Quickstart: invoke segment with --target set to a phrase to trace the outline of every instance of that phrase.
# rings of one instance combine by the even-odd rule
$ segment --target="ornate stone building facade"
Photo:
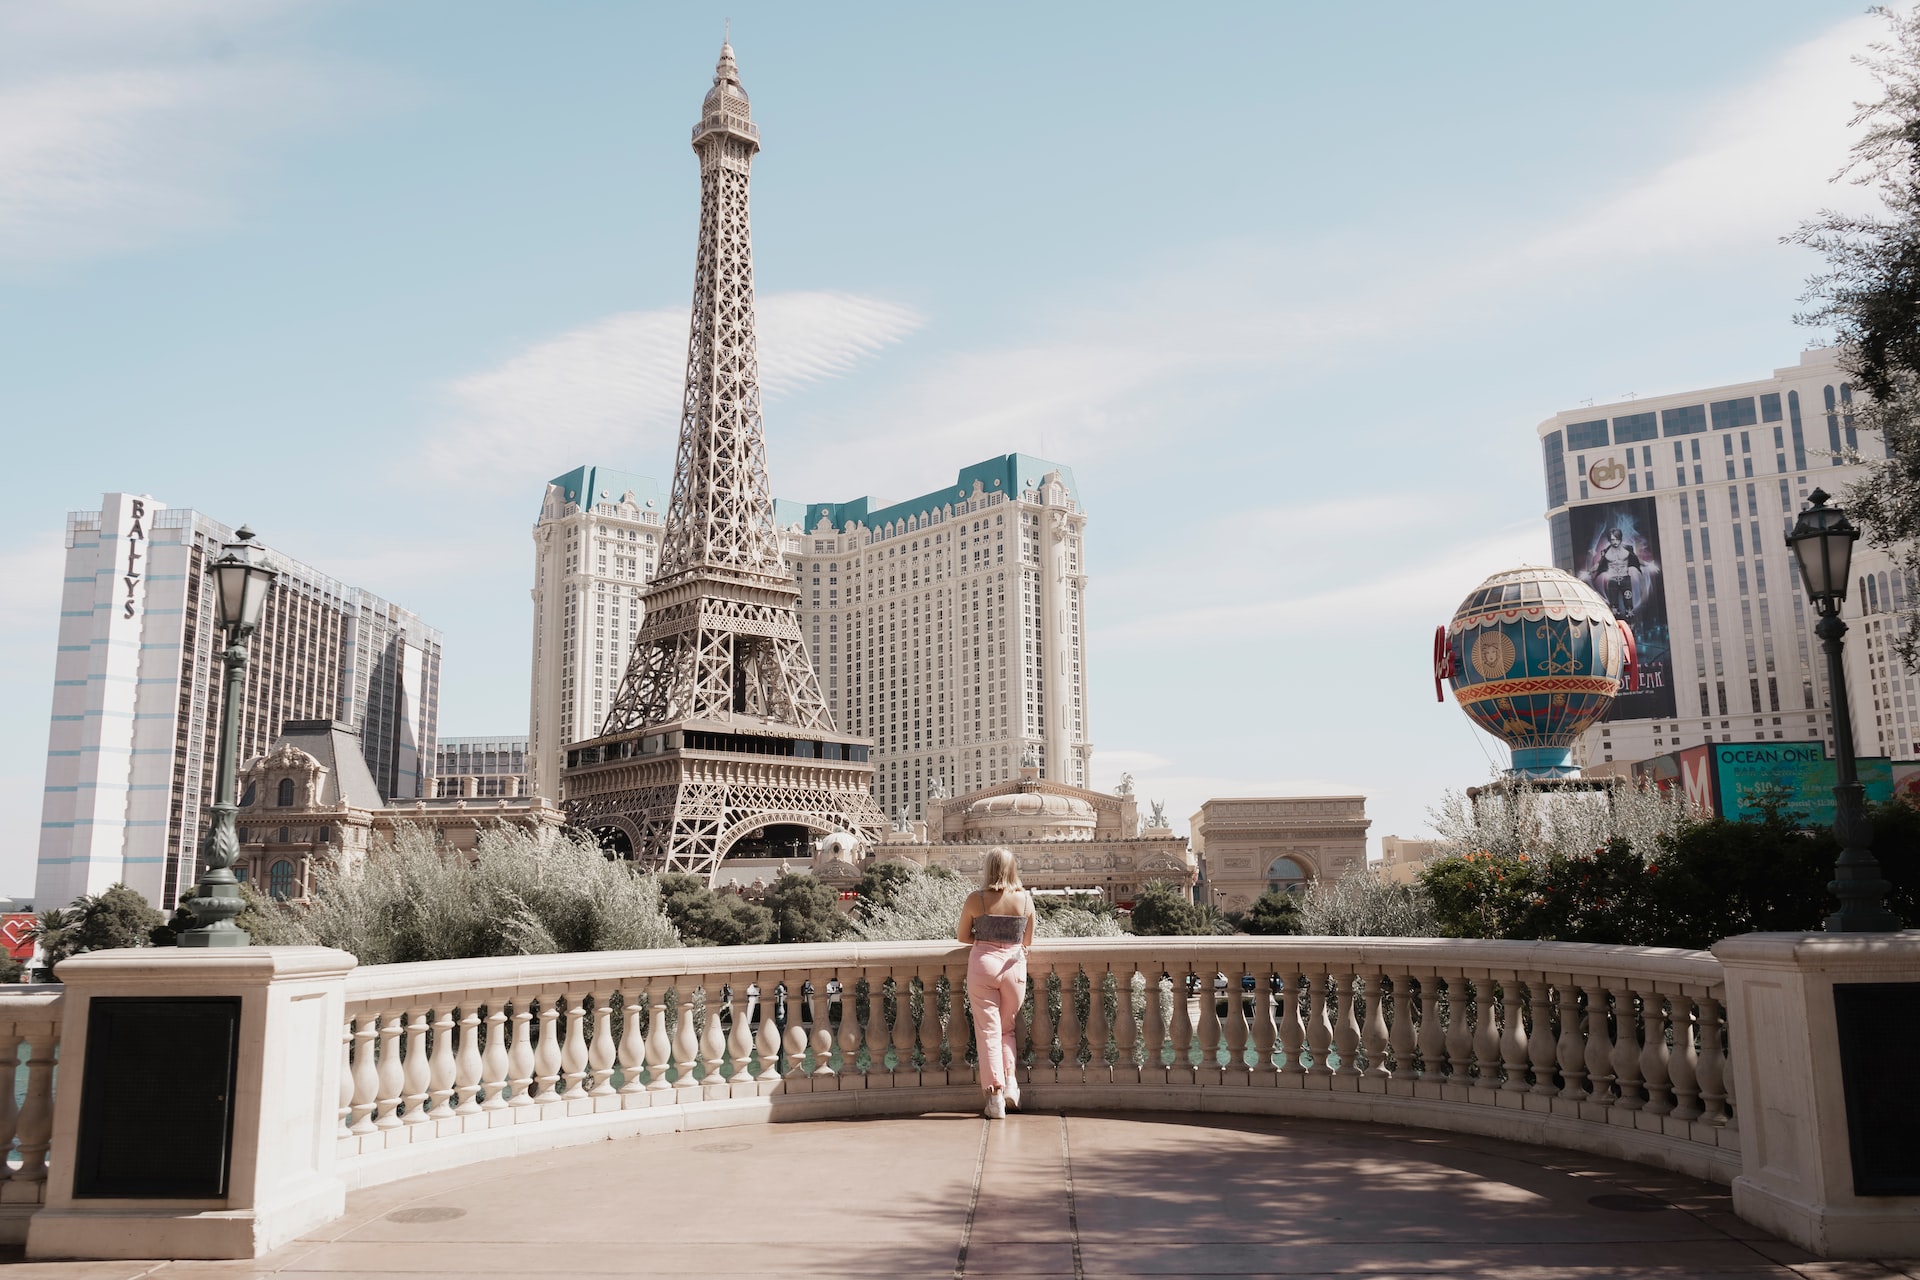
[[[873,851],[873,858],[942,866],[970,879],[981,874],[988,849],[1004,845],[1017,855],[1024,883],[1031,889],[1074,889],[1096,891],[1123,905],[1131,904],[1146,883],[1165,880],[1190,890],[1199,877],[1199,866],[1185,839],[1175,834],[1158,814],[1143,822],[1130,786],[1118,793],[1103,793],[1043,779],[1037,763],[1026,763],[1016,778],[956,798],[939,793],[925,801],[927,817],[919,822],[898,822]],[[856,881],[861,868],[828,849],[815,857],[815,872],[832,883]]]
[[[965,793],[1013,780],[1030,750],[1047,781],[1084,787],[1091,753],[1085,619],[1085,512],[1070,468],[1015,452],[963,468],[953,485],[883,508],[868,499],[806,506],[797,557],[789,551],[812,662],[838,725],[873,739],[874,796],[888,816],[924,819],[934,792]]]
[[[240,777],[241,801],[237,821],[242,848],[234,872],[275,898],[305,898],[323,860],[357,864],[391,842],[395,827],[406,822],[436,833],[451,847],[471,852],[484,829],[511,825],[550,835],[565,823],[560,808],[541,797],[412,799],[389,805],[381,799],[351,726],[328,720],[289,721],[269,751],[246,764]]]
[[[1322,875],[1334,878],[1366,863],[1366,834],[1370,825],[1363,796],[1330,797],[1256,797],[1208,799],[1191,819],[1192,839],[1213,905],[1230,910],[1243,909],[1272,887],[1297,892]]]

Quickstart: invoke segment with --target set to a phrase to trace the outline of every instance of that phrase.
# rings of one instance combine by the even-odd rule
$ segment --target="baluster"
[[[1358,975],[1356,983],[1360,996],[1365,1002],[1365,1020],[1361,1030],[1361,1046],[1364,1050],[1367,1062],[1364,1075],[1371,1078],[1384,1079],[1389,1075],[1387,1052],[1390,1041],[1384,1010],[1387,984],[1384,973],[1377,972]]]
[[[455,1080],[454,1031],[456,1024],[451,1005],[441,1004],[432,1024],[433,1044],[429,1054],[429,1096],[426,1110],[430,1118],[446,1117],[452,1115]]]
[[[1629,985],[1623,981],[1617,985],[1609,984],[1608,989],[1613,999],[1616,1029],[1612,1061],[1619,1096],[1615,1105],[1624,1111],[1634,1111],[1645,1107],[1646,1099],[1641,1089],[1640,1045],[1638,1037],[1638,1018],[1633,994]]]
[[[1304,1076],[1308,1071],[1302,1053],[1307,1041],[1305,1014],[1302,1004],[1303,976],[1294,965],[1287,964],[1280,973],[1281,983],[1278,1034],[1286,1061],[1282,1069],[1283,1075]]]
[[[1198,976],[1187,961],[1174,964],[1170,994],[1172,1001],[1172,1016],[1170,1024],[1170,1037],[1172,1044],[1172,1057],[1168,1075],[1168,1084],[1191,1084],[1196,1082],[1192,1051],[1195,1034],[1194,1007],[1197,999],[1190,993],[1199,985]],[[1188,982],[1191,975],[1195,980]]]
[[[1360,1031],[1356,1001],[1357,975],[1351,970],[1344,968],[1332,974],[1331,989],[1337,1004],[1333,1049],[1340,1063],[1335,1074],[1345,1077],[1357,1077],[1362,1073],[1359,1065]]]
[[[648,1077],[647,1088],[650,1093],[670,1090],[673,1086],[669,1078],[672,1065],[672,1045],[667,1026],[668,1005],[667,992],[670,988],[661,990],[657,995],[650,987],[646,994],[648,1028],[645,1043],[645,1063]]]
[[[1585,1082],[1587,1071],[1577,988],[1570,977],[1564,977],[1556,990],[1560,1030],[1555,1049],[1561,1080],[1560,1097],[1575,1101],[1583,1100],[1586,1096]]]
[[[1144,982],[1141,1039],[1142,1062],[1141,1082],[1150,1086],[1166,1083],[1165,1046],[1169,1014],[1166,1007],[1172,993],[1162,986],[1161,962],[1150,960],[1142,964]]]
[[[1107,1053],[1111,1035],[1106,1006],[1106,989],[1109,976],[1107,961],[1094,961],[1087,966],[1088,998],[1085,1032],[1087,1059],[1083,1077],[1088,1083],[1109,1084],[1113,1077]]]
[[[702,979],[704,1019],[703,1040],[703,1085],[707,1086],[706,1097],[726,1097],[724,1070],[726,1064],[727,1034],[721,1014],[725,1007],[722,983],[717,977],[710,975]]]
[[[727,1005],[731,1024],[728,1047],[730,1063],[729,1086],[747,1083],[753,1079],[751,1057],[754,1045],[754,1035],[750,1017],[746,983],[737,980],[728,984],[726,990]]]
[[[23,1039],[16,1031],[0,1031],[0,1184],[10,1180],[12,1176],[9,1159],[16,1134],[19,1112],[15,1096],[19,1064],[19,1047]],[[348,1088],[348,1083],[343,1083],[343,1096]],[[343,1118],[342,1134],[346,1133]]]
[[[402,1120],[404,1124],[416,1124],[427,1120],[427,1104],[431,1083],[431,1071],[426,1044],[427,1032],[427,1009],[422,1006],[408,1009],[405,1015],[405,1050],[403,1066],[405,1112]]]
[[[489,996],[486,1024],[486,1044],[482,1052],[483,1074],[486,1096],[482,1102],[482,1110],[492,1111],[509,1106],[508,1089],[513,1071],[508,1041],[509,1029],[504,1003],[495,997]]]
[[[1473,1031],[1469,1011],[1469,984],[1460,970],[1445,973],[1447,1005],[1447,1023],[1445,1031],[1445,1049],[1450,1083],[1465,1086],[1471,1085],[1474,1053]]]
[[[757,977],[759,1023],[755,1040],[761,1064],[755,1079],[762,1082],[774,1082],[780,1079],[780,1056],[781,1036],[776,1014],[778,998],[777,989],[778,976],[762,972]]]
[[[1245,1085],[1249,1082],[1251,1073],[1247,1057],[1247,1048],[1249,1040],[1249,1024],[1246,1008],[1247,998],[1239,963],[1225,966],[1229,971],[1226,998],[1226,1012],[1223,1022],[1223,1038],[1226,1050],[1226,1061],[1223,1082]]]
[[[970,1026],[965,994],[965,973],[963,969],[948,969],[947,976],[949,1013],[946,1032],[948,1054],[947,1083],[971,1083],[966,1057],[969,1042]],[[843,992],[843,1019],[847,1019],[851,1006],[850,992]]]
[[[1032,1060],[1027,1079],[1032,1082],[1052,1081],[1056,1078],[1053,1060],[1053,1046],[1056,1033],[1056,1015],[1052,1006],[1051,989],[1054,967],[1045,963],[1029,966],[1030,994],[1026,1002]]]
[[[1737,1069],[1732,1059],[1739,1051],[1736,1039],[1729,1035],[1725,1044],[1726,1062],[1724,1081],[1726,1114],[1725,1125],[1737,1131],[1740,1126],[1739,1100],[1737,1093]]]
[[[1389,1044],[1392,1054],[1391,1078],[1410,1081],[1419,1076],[1415,1060],[1417,1044],[1416,1021],[1417,998],[1414,993],[1412,976],[1402,968],[1392,976],[1393,1016],[1389,1034]]]
[[[1250,1036],[1254,1051],[1250,1082],[1269,1086],[1277,1072],[1274,1055],[1278,1040],[1279,1030],[1276,1015],[1273,977],[1265,963],[1257,961],[1249,965],[1254,981]]]
[[[1501,1052],[1505,1069],[1504,1092],[1528,1092],[1529,1086],[1526,1078],[1529,1062],[1524,1015],[1525,1005],[1525,987],[1516,976],[1509,976],[1500,986],[1501,1030]]]
[[[1473,978],[1475,1012],[1473,1046],[1477,1087],[1495,1090],[1499,1089],[1500,1047],[1499,1027],[1495,1009],[1494,984],[1490,977]]]
[[[1701,1116],[1693,1015],[1694,1000],[1683,994],[1672,996],[1672,1021],[1674,1040],[1668,1064],[1675,1104],[1671,1114],[1678,1120],[1693,1120]]]
[[[1335,1073],[1330,1058],[1335,1040],[1332,1015],[1328,1007],[1330,983],[1334,981],[1330,973],[1322,969],[1306,973],[1309,1002],[1307,1013],[1307,1047],[1313,1060],[1309,1075],[1327,1077]]]
[[[617,1050],[617,1062],[622,1081],[618,1091],[622,1096],[645,1091],[646,1083],[642,1077],[645,1062],[646,1030],[644,1019],[644,997],[630,990],[622,990],[622,1034]]]
[[[1436,973],[1425,973],[1418,979],[1420,1018],[1417,1040],[1419,1059],[1419,1078],[1432,1083],[1440,1083],[1446,1075],[1446,1030],[1440,1010],[1439,994],[1440,980]]]
[[[841,1063],[842,1087],[846,1087],[847,1080],[860,1077],[859,1053],[862,1042],[862,1034],[857,1012],[857,990],[860,973],[855,969],[850,980],[843,982],[841,994],[841,1018],[838,1035]],[[956,990],[954,997],[955,1018],[962,1016],[963,991]],[[964,1067],[964,1045],[956,1055],[955,1068]]]
[[[47,1176],[47,1154],[53,1130],[53,1081],[59,1032],[57,1026],[26,1032],[25,1038],[28,1048],[26,1093],[18,1114],[16,1129],[21,1163],[12,1180],[29,1183],[44,1181]]]
[[[543,992],[537,997],[540,1008],[537,1027],[538,1041],[535,1047],[535,1069],[538,1101],[542,1103],[554,1101],[562,1068],[558,1003],[559,992]]]
[[[340,1103],[337,1137],[346,1138],[351,1136],[351,1119],[354,1084],[352,1064],[353,1029],[349,1018],[342,1023],[342,1053],[339,1094]],[[0,1183],[10,1177],[6,1156],[12,1144],[14,1121],[14,1089],[8,1087],[0,1090],[0,1141]],[[4,1084],[13,1084],[13,1068],[17,1055],[18,1036],[0,1035],[0,1048],[5,1050]]]
[[[1058,1078],[1069,1083],[1085,1080],[1079,1057],[1087,1034],[1083,1032],[1078,1003],[1078,986],[1082,970],[1078,961],[1071,961],[1054,969],[1060,975],[1061,1002],[1057,1031],[1062,1056],[1058,1069]],[[1095,998],[1093,977],[1090,972],[1087,976],[1090,1001]]]
[[[899,1085],[918,1084],[916,1065],[914,1061],[917,1042],[917,1024],[913,1016],[911,1005],[916,975],[910,971],[895,978],[895,1013],[892,1035],[895,1065],[895,1082]]]
[[[615,1092],[611,1082],[615,1061],[611,1016],[612,992],[593,992],[593,1012],[592,1035],[588,1056],[590,1075],[588,1093],[593,1096],[609,1096]]]
[[[375,1128],[386,1129],[401,1127],[404,1122],[397,1112],[405,1093],[405,1076],[400,1047],[402,1031],[399,1014],[386,1010],[379,1017],[379,1049],[377,1109],[375,1119]]]
[[[1729,1077],[1726,1060],[1722,1047],[1722,1021],[1719,1001],[1711,997],[1703,997],[1698,1001],[1699,1021],[1699,1047],[1696,1071],[1704,1122],[1719,1125],[1726,1123],[1728,1098],[1726,1087]]]
[[[892,974],[886,969],[870,971],[869,980],[870,995],[868,1017],[864,1032],[869,1058],[868,1077],[869,1085],[891,1086],[892,1082],[892,1069],[886,1064],[891,1045],[891,1031],[885,1012],[887,984]]]
[[[509,1051],[509,1082],[511,1090],[510,1106],[517,1108],[532,1105],[534,1101],[531,1090],[536,1069],[535,1051],[531,1039],[535,1029],[528,999],[516,994],[513,1004],[511,1039]]]
[[[808,1033],[805,1023],[805,997],[803,984],[798,974],[788,974],[783,977],[786,993],[786,1025],[784,1032],[786,1066],[784,1077],[788,1079],[802,1079],[808,1075],[805,1063],[805,1055],[808,1043]],[[911,1055],[903,1054],[903,1059]]]
[[[809,1001],[812,1018],[810,1038],[814,1059],[813,1076],[831,1080],[836,1074],[831,1061],[833,1040],[830,994],[827,989],[828,977],[826,973],[816,972],[809,979],[812,991]],[[935,984],[930,980],[926,987],[927,1017],[936,1033],[938,1028]],[[930,1059],[937,1058],[938,1042],[937,1033],[927,1055]],[[930,1061],[930,1066],[938,1065]]]
[[[570,1103],[578,1099],[585,1092],[589,1058],[585,1030],[587,1017],[582,995],[576,991],[566,993],[565,1025],[562,1034],[560,1073],[565,1099]]]
[[[677,1001],[677,1016],[673,1042],[676,1096],[679,1101],[685,1102],[697,1097],[692,1091],[697,1089],[700,1045],[696,1015],[696,984],[692,975],[683,975],[675,979],[674,993]]]
[[[1225,1077],[1219,1055],[1224,1031],[1219,1013],[1220,992],[1216,982],[1224,967],[1214,961],[1196,962],[1195,969],[1198,980],[1198,1020],[1196,1031],[1198,1065],[1196,1081],[1203,1084],[1220,1084]]]
[[[459,1026],[459,1046],[455,1060],[454,1115],[476,1114],[481,1110],[480,1095],[484,1068],[480,1044],[482,1023],[476,1004],[462,1005]]]
[[[1669,1114],[1674,1108],[1674,1101],[1669,1091],[1666,999],[1661,993],[1650,986],[1641,992],[1644,1030],[1644,1039],[1640,1057],[1641,1077],[1649,1099],[1643,1109],[1649,1114],[1657,1116]]]
[[[1554,1079],[1559,1050],[1552,1027],[1551,987],[1547,981],[1540,980],[1527,983],[1527,1006],[1529,1019],[1528,1040],[1529,1056],[1534,1076],[1532,1092],[1541,1095],[1553,1095],[1560,1091]]]
[[[1138,1084],[1142,1078],[1138,1054],[1141,1037],[1135,1022],[1134,965],[1130,960],[1123,960],[1114,970],[1116,1006],[1113,1023],[1113,1037],[1116,1060],[1113,1075],[1115,1083]]]
[[[1588,1102],[1609,1108],[1614,1103],[1612,1057],[1614,1050],[1614,1040],[1610,1029],[1607,990],[1596,982],[1584,986],[1586,1008],[1584,1021],[1585,1033],[1584,1059],[1589,1088]]]

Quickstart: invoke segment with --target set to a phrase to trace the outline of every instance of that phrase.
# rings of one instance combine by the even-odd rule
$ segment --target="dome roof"
[[[970,804],[967,809],[967,818],[988,818],[999,817],[1080,819],[1088,823],[1095,821],[1095,813],[1091,804],[1082,799],[1040,792],[1016,792],[983,798]]]
[[[1094,808],[1086,799],[1036,790],[1022,790],[984,797],[969,804],[964,811],[962,826],[967,833],[999,839],[1091,839],[1097,820]]]
[[[1498,622],[1532,621],[1575,618],[1602,625],[1613,622],[1613,613],[1598,592],[1574,576],[1554,567],[1525,566],[1492,574],[1462,601],[1447,629],[1450,635],[1458,635],[1461,631]]]

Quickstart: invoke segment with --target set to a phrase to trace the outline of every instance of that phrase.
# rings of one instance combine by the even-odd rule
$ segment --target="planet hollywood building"
[[[1583,767],[1645,759],[1700,742],[1819,740],[1833,748],[1823,659],[1814,646],[1813,621],[1784,535],[1816,486],[1838,493],[1862,473],[1835,455],[1852,447],[1880,457],[1885,445],[1856,424],[1854,392],[1831,349],[1804,352],[1799,362],[1759,380],[1564,411],[1539,426],[1554,564],[1592,585],[1633,628],[1639,650],[1639,680],[1575,745],[1574,760]],[[1885,660],[1901,613],[1920,603],[1895,564],[1862,541],[1855,556],[1857,580],[1844,609],[1852,632],[1847,650],[1859,755],[1920,756],[1920,715],[1913,676]]]

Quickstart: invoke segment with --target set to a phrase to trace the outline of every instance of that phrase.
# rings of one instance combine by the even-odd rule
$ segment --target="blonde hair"
[[[1023,889],[1016,858],[1012,851],[1004,847],[998,847],[987,852],[982,885],[984,889],[1003,891]]]

